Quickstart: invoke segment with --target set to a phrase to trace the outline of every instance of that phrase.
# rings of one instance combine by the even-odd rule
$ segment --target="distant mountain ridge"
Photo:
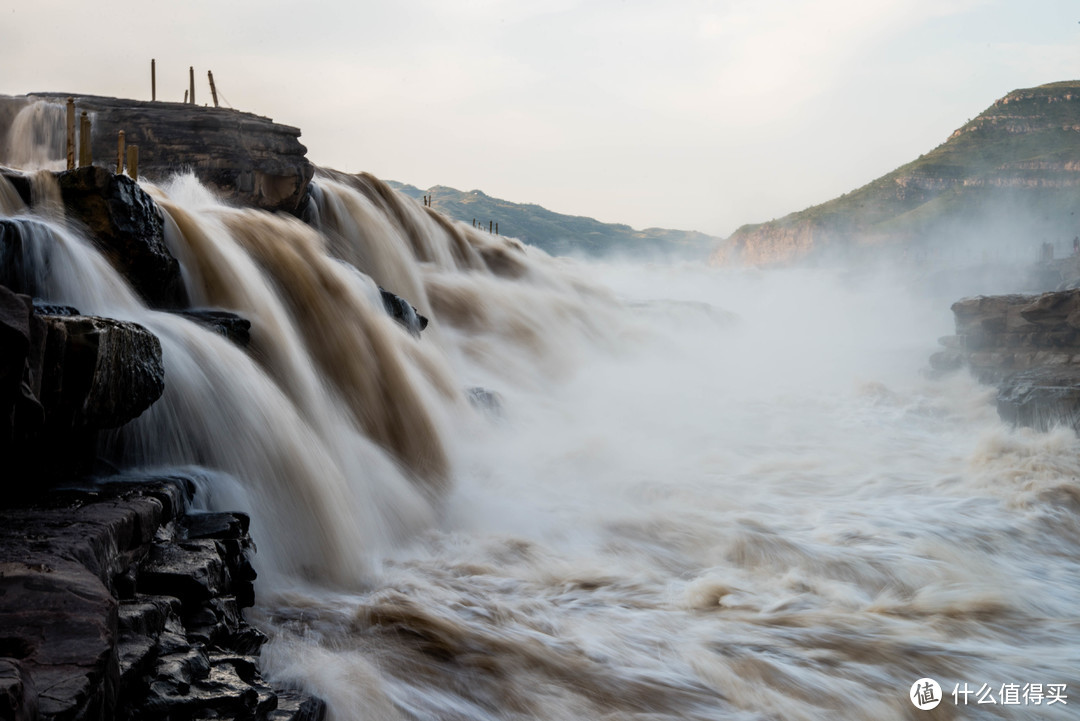
[[[594,256],[616,253],[646,253],[705,259],[721,239],[698,232],[654,228],[636,230],[626,225],[604,223],[588,217],[560,214],[534,204],[522,204],[491,197],[479,190],[463,191],[440,185],[425,190],[395,181],[386,181],[396,190],[419,200],[425,195],[432,195],[432,207],[453,219],[469,223],[475,222],[486,229],[490,222],[499,224],[499,234],[515,237],[526,243],[540,248],[553,255],[582,254]]]
[[[947,141],[917,159],[843,196],[766,223],[741,226],[711,256],[715,264],[782,265],[839,255],[924,254],[962,247],[970,253],[1010,247],[1034,248],[1041,242],[1055,242],[1061,249],[1080,229],[1080,81],[1064,81],[1011,92],[954,132]]]

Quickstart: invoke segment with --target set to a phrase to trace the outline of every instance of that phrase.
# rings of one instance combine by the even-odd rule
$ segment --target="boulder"
[[[0,450],[5,460],[4,482],[14,482],[32,478],[35,483],[74,475],[89,470],[95,460],[97,431],[118,427],[136,417],[160,397],[164,389],[164,368],[160,343],[154,335],[137,324],[104,318],[76,315],[38,315],[28,296],[18,295],[0,285]],[[6,484],[6,490],[21,492],[18,487]]]
[[[46,324],[49,344],[57,344],[62,350],[62,357],[51,356],[47,345],[45,379],[53,381],[52,394],[43,391],[47,416],[61,423],[62,427],[104,429],[117,427],[137,417],[162,395],[164,388],[164,369],[160,342],[154,334],[136,323],[92,316],[40,316]]]
[[[76,220],[86,227],[92,240],[113,265],[151,306],[167,308],[186,306],[186,298],[178,261],[169,251],[164,240],[164,218],[154,201],[127,175],[116,175],[101,167],[92,166],[59,173],[57,178],[68,217]]]
[[[427,327],[429,320],[418,312],[416,308],[399,296],[380,287],[379,289],[386,312],[414,336],[420,337],[421,331]]]
[[[232,312],[214,309],[189,309],[174,312],[227,338],[240,347],[246,348],[250,342],[250,321]]]

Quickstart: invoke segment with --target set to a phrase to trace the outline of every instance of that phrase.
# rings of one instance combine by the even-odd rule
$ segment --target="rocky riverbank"
[[[997,407],[1003,420],[1040,429],[1064,424],[1080,431],[1080,290],[1073,289],[1033,295],[982,296],[960,300],[952,305],[957,334],[940,339],[946,349],[931,356],[931,367],[942,372],[966,368],[980,381],[998,386]]]
[[[258,670],[258,651],[266,638],[242,619],[241,610],[252,605],[254,573],[248,557],[254,549],[244,514],[192,512],[194,484],[182,475],[135,479],[51,490],[2,509],[0,529],[0,718],[28,721],[32,719],[126,720],[218,718],[240,718],[270,721],[317,721],[326,715],[322,702],[291,689],[275,689],[263,681]]]

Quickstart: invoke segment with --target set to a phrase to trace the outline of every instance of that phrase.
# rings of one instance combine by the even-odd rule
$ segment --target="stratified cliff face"
[[[126,144],[139,146],[139,174],[154,179],[163,177],[189,167],[204,184],[212,186],[225,198],[238,204],[270,210],[296,211],[303,200],[314,169],[306,157],[306,148],[298,140],[301,132],[298,128],[274,123],[271,119],[235,110],[165,102],[152,102],[95,96],[74,96],[77,112],[86,111],[92,120],[92,150],[95,164],[111,168],[116,162],[118,131],[125,130]],[[67,101],[64,93],[40,93],[20,97],[0,98],[0,139],[5,135],[9,126],[17,121],[18,112],[39,100],[61,105]],[[64,158],[62,127],[52,132],[51,144],[59,146],[53,157]]]
[[[781,265],[838,254],[857,254],[868,247],[896,254],[937,252],[953,244],[963,244],[968,251],[985,250],[1016,242],[1031,248],[1043,241],[1067,242],[1080,231],[1080,105],[1080,81],[1069,81],[1011,92],[957,131],[943,144],[918,159],[844,196],[764,224],[741,226],[711,257],[715,264]]]

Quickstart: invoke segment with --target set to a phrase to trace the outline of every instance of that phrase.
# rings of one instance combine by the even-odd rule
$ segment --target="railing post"
[[[195,104],[195,90],[194,71],[193,66],[189,66],[189,85],[190,93],[189,91],[190,104]]]
[[[138,180],[138,169],[139,149],[138,145],[129,145],[126,150],[127,174],[134,180]]]
[[[82,111],[80,119],[79,144],[79,167],[87,167],[92,165],[91,132],[91,122],[86,111]]]
[[[152,58],[151,63],[151,75],[152,97],[152,101],[156,101],[156,60]]]
[[[212,72],[208,70],[208,74],[209,84],[212,96],[213,102],[215,108],[219,107],[218,98]]]
[[[74,97],[67,97],[67,169],[72,171],[75,167],[75,125],[76,115],[74,101]]]
[[[118,136],[118,143],[116,169],[116,174],[120,174],[123,172],[125,159],[125,131],[120,129]]]

